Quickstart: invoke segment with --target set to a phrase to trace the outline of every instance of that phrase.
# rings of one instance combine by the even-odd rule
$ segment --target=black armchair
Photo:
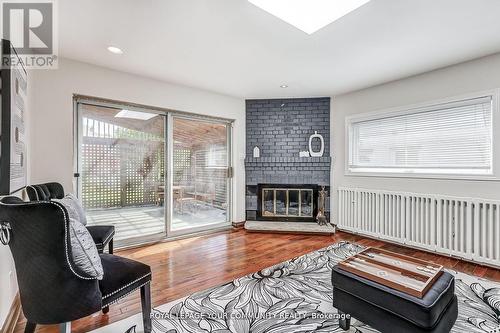
[[[53,199],[61,199],[65,196],[64,187],[59,183],[53,182],[35,185],[29,185],[25,188],[30,201],[49,201]],[[108,246],[108,252],[113,255],[113,239],[115,232],[115,227],[106,225],[107,226],[86,226],[93,239],[98,249],[99,253],[103,253],[106,246]]]
[[[0,221],[3,235],[2,240],[6,240],[5,233],[10,235],[9,245],[14,259],[22,307],[27,323],[24,333],[33,333],[37,324],[60,324],[61,332],[69,332],[70,322],[99,311],[140,288],[144,328],[144,332],[151,332],[151,304],[150,293],[151,271],[149,266],[136,261],[108,254],[100,254],[104,272],[104,279],[99,281],[83,272],[73,263],[70,242],[68,213],[62,205],[53,201],[25,202],[16,197],[5,197],[0,200]]]

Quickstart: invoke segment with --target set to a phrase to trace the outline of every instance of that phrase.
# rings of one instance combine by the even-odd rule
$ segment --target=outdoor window
[[[494,95],[487,96],[411,109],[394,111],[347,118],[348,151],[347,162],[347,172],[353,174],[422,175],[459,175],[463,176],[478,175],[493,176],[493,115]]]

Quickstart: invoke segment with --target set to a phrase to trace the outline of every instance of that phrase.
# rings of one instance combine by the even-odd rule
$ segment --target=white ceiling
[[[305,33],[258,8],[245,0],[59,0],[59,16],[60,56],[162,80],[245,98],[308,96],[329,96],[359,89],[487,55],[500,51],[500,0],[375,0],[311,35]],[[114,55],[106,50],[110,44],[124,49],[124,55]],[[279,88],[286,83],[290,88]]]

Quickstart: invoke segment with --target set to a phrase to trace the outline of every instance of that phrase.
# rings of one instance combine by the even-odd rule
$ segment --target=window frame
[[[402,178],[465,180],[494,181],[500,181],[500,116],[499,111],[500,89],[494,89],[435,100],[421,103],[357,114],[345,117],[345,133],[344,176],[352,176]],[[437,173],[413,172],[409,170],[400,172],[388,171],[389,172],[373,171],[357,171],[350,168],[349,164],[351,159],[352,135],[352,125],[359,122],[397,116],[401,116],[406,115],[433,110],[441,105],[445,104],[461,102],[482,97],[491,97],[492,101],[492,164],[491,173],[484,174],[444,173]]]

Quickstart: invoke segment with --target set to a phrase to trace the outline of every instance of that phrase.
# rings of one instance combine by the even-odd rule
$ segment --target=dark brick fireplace
[[[246,157],[245,161],[246,175],[246,220],[293,221],[314,222],[317,212],[317,204],[318,190],[324,185],[326,191],[330,192],[330,98],[302,98],[292,99],[246,100]],[[308,193],[299,191],[308,189],[312,190],[312,216],[300,213],[295,217],[295,201],[283,205],[280,201],[272,214],[263,210],[263,191],[266,187],[274,192],[266,192],[268,197],[272,195],[281,199],[287,196],[295,200],[306,200]],[[322,157],[299,157],[299,151],[309,151],[309,137],[316,131],[324,137],[324,153]],[[260,157],[253,158],[253,149],[257,146],[260,150]],[[329,198],[326,199],[326,215],[329,220]],[[313,149],[317,149],[318,142],[313,142]],[[293,214],[282,214],[286,209]]]

